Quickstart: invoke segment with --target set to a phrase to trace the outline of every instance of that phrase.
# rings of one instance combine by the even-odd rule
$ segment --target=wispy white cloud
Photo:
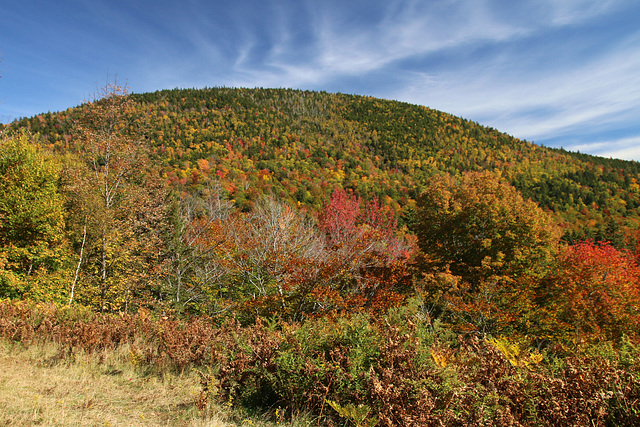
[[[547,0],[542,2],[548,8],[550,21],[554,25],[570,25],[596,18],[619,7],[624,2],[619,0],[551,0]]]
[[[620,51],[588,63],[576,64],[574,68],[563,73],[528,74],[523,69],[519,79],[510,78],[510,70],[493,70],[476,77],[465,72],[453,80],[448,76],[441,79],[428,75],[426,84],[418,91],[414,87],[411,93],[401,94],[402,98],[413,96],[413,101],[433,100],[447,109],[465,115],[500,121],[502,125],[532,137],[542,138],[570,131],[582,124],[599,125],[628,119],[627,115],[639,110],[640,88],[640,48]],[[456,81],[467,81],[462,88],[456,89]]]
[[[317,44],[317,59],[313,65],[319,67],[327,75],[333,77],[340,74],[361,75],[386,67],[394,63],[481,40],[499,41],[514,37],[523,30],[519,28],[493,19],[489,10],[476,1],[426,2],[407,1],[398,3],[392,2],[380,13],[381,19],[370,23],[366,26],[355,26],[351,21],[342,19],[331,11],[325,10],[315,24]]]
[[[635,160],[640,159],[640,135],[627,138],[612,139],[604,141],[600,141],[589,143],[580,143],[571,146],[571,150],[595,154],[604,157],[616,158],[630,160]]]
[[[560,136],[583,135],[591,131],[602,132],[607,126],[616,128],[640,115],[640,73],[640,32],[606,47],[603,53],[595,53],[587,58],[555,58],[560,52],[571,50],[573,41],[558,40],[558,46],[546,46],[542,49],[531,48],[521,53],[504,53],[500,50],[479,60],[470,61],[459,67],[436,72],[418,72],[405,76],[400,88],[390,93],[390,97],[429,106],[479,121],[522,138],[543,141]],[[565,7],[563,23],[568,22],[568,13]],[[526,37],[536,37],[533,29]],[[586,19],[584,13],[575,19]],[[535,31],[546,30],[542,26]]]
[[[309,43],[301,45],[291,38],[287,32],[288,22],[295,18],[282,11],[279,23],[273,26],[281,31],[264,62],[253,62],[249,56],[250,49],[243,49],[234,69],[243,77],[235,81],[248,82],[252,79],[270,82],[279,80],[296,86],[316,85],[345,76],[360,76],[390,67],[402,61],[423,59],[429,55],[451,51],[462,46],[490,46],[526,37],[537,31],[545,31],[551,25],[569,25],[606,12],[613,7],[613,2],[600,2],[585,0],[563,1],[548,1],[545,7],[537,6],[534,13],[529,5],[512,11],[524,16],[528,19],[514,19],[512,14],[505,15],[499,2],[482,0],[453,0],[432,2],[410,1],[370,4],[366,7],[379,8],[378,19],[363,24],[354,20],[353,16],[358,14],[358,10],[347,14],[329,2],[325,8],[315,6],[314,13],[307,14],[311,20],[308,25],[313,32],[313,38]],[[305,62],[292,61],[292,52],[304,52]],[[265,66],[272,68],[265,73]]]

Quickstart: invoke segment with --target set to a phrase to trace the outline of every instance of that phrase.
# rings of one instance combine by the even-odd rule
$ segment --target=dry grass
[[[127,347],[101,356],[77,354],[72,358],[58,358],[59,348],[54,344],[23,346],[2,341],[0,347],[0,425],[21,426],[43,425],[52,426],[229,426],[224,408],[211,408],[207,417],[203,420],[194,403],[199,391],[197,375],[193,373],[179,375],[169,374],[162,377],[141,375],[130,363],[121,363],[127,356]]]

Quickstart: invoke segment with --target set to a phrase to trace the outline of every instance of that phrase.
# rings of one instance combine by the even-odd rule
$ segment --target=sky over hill
[[[0,118],[2,122],[77,105],[112,78],[128,83],[133,93],[178,87],[230,86],[235,87],[283,87],[369,95],[419,104],[461,116],[537,143],[609,157],[640,160],[640,2],[632,0],[552,0],[510,1],[503,0],[347,1],[256,0],[216,1],[190,0],[174,1],[64,0],[59,2],[24,0],[3,3],[0,19]]]

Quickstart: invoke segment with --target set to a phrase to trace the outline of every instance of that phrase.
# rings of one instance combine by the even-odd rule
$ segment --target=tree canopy
[[[434,178],[419,198],[419,222],[417,233],[419,246],[426,256],[425,265],[440,269],[449,268],[452,273],[470,282],[478,282],[494,276],[516,276],[525,275],[542,276],[553,260],[561,233],[551,216],[544,212],[536,203],[524,199],[515,188],[504,181],[496,174],[489,172],[468,172],[459,177],[444,175]]]
[[[0,297],[31,297],[37,299],[59,299],[65,291],[64,279],[54,277],[56,273],[65,268],[68,258],[65,228],[65,214],[64,199],[59,190],[59,167],[53,159],[32,143],[30,134],[22,132],[12,136],[3,136],[0,142]],[[51,286],[43,286],[38,283],[52,281],[56,282]]]

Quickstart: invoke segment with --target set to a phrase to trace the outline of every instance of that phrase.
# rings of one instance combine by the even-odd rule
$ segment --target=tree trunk
[[[83,259],[83,254],[86,241],[87,231],[87,224],[85,219],[83,230],[83,238],[80,250],[79,258],[70,294],[69,305],[71,305],[73,301],[75,288],[76,286],[80,269]]]
[[[104,232],[102,238],[101,263],[101,291],[102,289],[101,298],[101,312],[104,312],[106,310],[107,290],[107,240]]]

